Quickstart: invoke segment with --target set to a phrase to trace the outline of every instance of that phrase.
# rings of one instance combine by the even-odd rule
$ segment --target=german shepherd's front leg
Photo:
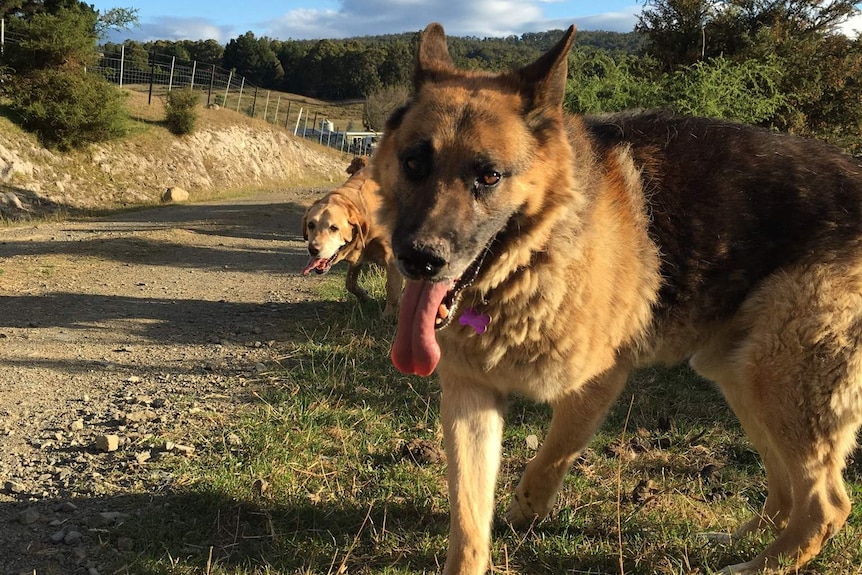
[[[549,432],[538,453],[528,464],[516,490],[505,517],[514,527],[523,528],[548,516],[554,504],[565,476],[578,454],[584,449],[603,421],[609,409],[624,388],[629,372],[628,366],[618,365],[552,403],[553,415]]]
[[[450,505],[450,522],[449,545],[444,575],[468,575],[485,573],[489,566],[491,526],[494,508],[494,491],[501,455],[504,397],[490,389],[468,381],[447,378],[441,373],[442,396],[441,412],[448,467],[447,474]]]

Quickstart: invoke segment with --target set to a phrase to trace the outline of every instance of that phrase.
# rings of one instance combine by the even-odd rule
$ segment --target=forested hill
[[[363,98],[382,87],[410,83],[418,33],[369,36],[340,39],[306,40],[276,40],[265,37],[256,38],[250,31],[222,46],[213,40],[199,41],[159,41],[143,43],[127,41],[125,45],[126,57],[134,61],[138,58],[145,70],[148,53],[154,52],[232,69],[257,86],[331,100]],[[562,29],[502,38],[449,37],[450,50],[457,65],[467,68],[498,70],[531,62],[548,49],[562,36]],[[639,54],[642,50],[643,40],[640,34],[596,31],[578,32],[576,44],[586,50],[601,50],[614,53]],[[121,46],[107,43],[103,48],[106,53],[119,52]]]

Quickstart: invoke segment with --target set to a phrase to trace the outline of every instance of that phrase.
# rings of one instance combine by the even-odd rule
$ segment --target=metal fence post
[[[278,99],[276,103],[276,106],[274,115],[273,124],[278,124],[278,114],[281,96],[281,94],[279,94]]]
[[[224,100],[222,104],[223,108],[227,106],[228,96],[231,83],[232,81],[233,71],[232,69],[229,73],[228,81],[227,82],[224,96]]]
[[[288,128],[289,116],[292,102],[288,101],[288,107],[286,115],[285,126],[286,130]]]
[[[191,77],[190,89],[193,90],[194,88],[195,79],[196,71],[196,61],[193,61],[193,63]]]
[[[5,19],[0,18],[0,54],[4,53],[5,45]]]
[[[168,86],[168,91],[172,91],[172,83],[174,74],[176,57],[172,55],[171,64]]]
[[[302,107],[301,107],[298,114],[296,123],[294,131],[294,136],[296,136],[298,131],[298,127],[302,117],[303,109]]]
[[[211,76],[209,89],[208,93],[207,104],[208,107],[211,103],[211,100],[214,82],[216,65],[212,63],[211,72]]]
[[[244,76],[241,81],[237,105],[236,110],[238,113],[240,109],[240,105],[244,87],[244,80],[245,82]]]
[[[153,87],[155,71],[156,64],[155,57],[155,51],[151,51],[151,57],[152,61],[151,68],[149,88],[148,105],[150,105],[152,100]]]
[[[119,87],[122,88],[123,84],[124,69],[125,43],[121,47],[120,71],[119,78]]]
[[[255,114],[256,106],[256,102],[258,94],[258,88],[256,85],[254,94],[252,107],[251,112],[251,117],[254,118]]]
[[[268,105],[271,91],[268,90],[267,93],[265,103],[265,107],[263,116],[263,120],[266,121],[268,109]]]

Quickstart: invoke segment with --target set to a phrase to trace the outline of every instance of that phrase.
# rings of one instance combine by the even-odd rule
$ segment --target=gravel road
[[[110,538],[110,526],[129,518],[120,503],[123,494],[170,479],[148,476],[147,462],[150,457],[187,455],[195,450],[191,430],[222,419],[272,364],[293,323],[315,312],[310,280],[298,276],[307,256],[298,229],[303,209],[319,193],[306,190],[203,204],[174,205],[94,219],[48,222],[22,227],[0,228],[0,536],[0,574],[100,573],[103,554],[133,549],[136,542]],[[166,445],[159,439],[167,435],[175,439]]]

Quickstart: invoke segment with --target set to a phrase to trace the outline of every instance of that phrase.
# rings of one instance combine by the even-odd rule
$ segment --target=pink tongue
[[[427,376],[433,373],[439,361],[441,353],[437,343],[434,328],[439,307],[452,284],[448,282],[412,281],[408,281],[402,294],[397,332],[390,355],[394,366],[403,373]]]
[[[307,275],[312,270],[322,266],[326,263],[327,260],[319,258],[314,258],[310,258],[308,263],[302,272],[303,276]]]

